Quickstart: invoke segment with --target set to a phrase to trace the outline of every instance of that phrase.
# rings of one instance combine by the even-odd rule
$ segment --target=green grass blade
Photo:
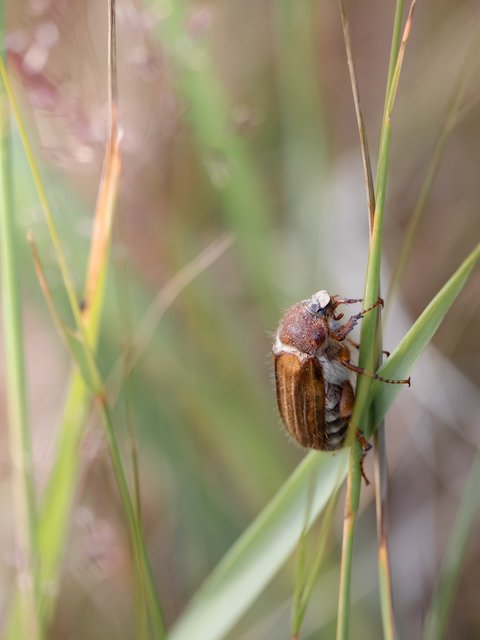
[[[303,461],[269,504],[239,539],[199,590],[172,630],[169,640],[190,640],[197,637],[203,640],[216,640],[224,637],[242,615],[252,604],[294,549],[305,527],[305,513],[309,511],[308,527],[313,523],[345,476],[347,453],[343,451],[335,455],[314,452],[307,455]]]
[[[478,36],[475,32],[475,36],[469,48],[462,67],[454,85],[442,126],[437,138],[430,163],[416,202],[410,217],[399,257],[392,275],[387,298],[389,301],[398,287],[403,277],[426,209],[445,150],[451,134],[459,120],[462,105],[466,90],[472,78],[478,56]]]
[[[272,224],[272,214],[255,166],[255,160],[250,154],[246,144],[236,132],[231,120],[231,107],[225,88],[221,83],[208,36],[196,37],[188,28],[188,3],[158,0],[146,3],[155,5],[155,11],[162,10],[164,16],[159,23],[159,35],[163,46],[166,50],[180,96],[188,105],[186,116],[190,123],[199,154],[222,204],[221,213],[225,215],[227,225],[236,235],[239,250],[251,288],[264,303],[265,312],[270,315],[272,306],[268,302],[272,300],[272,280],[271,265],[275,263],[275,249],[270,231]]]
[[[371,164],[368,142],[363,113],[361,106],[360,98],[352,50],[349,23],[347,19],[345,8],[342,0],[338,0],[340,11],[343,32],[348,66],[356,115],[357,121],[357,126],[359,133],[362,158],[369,216],[370,232],[372,231],[375,212],[375,190],[373,182],[373,174]]]
[[[377,520],[378,564],[381,608],[384,637],[389,640],[395,637],[395,624],[389,553],[386,507],[386,499],[388,482],[385,426],[383,421],[375,434],[374,442],[375,452],[375,495]],[[368,143],[360,99],[352,50],[349,25],[342,0],[339,0],[340,11],[345,43],[347,59],[360,139],[368,207],[370,237],[373,231],[376,202]],[[403,4],[398,2],[395,17],[391,51],[390,66],[388,76],[384,111],[386,111],[388,96],[390,92],[398,52]],[[378,351],[376,366],[380,365],[380,352],[382,343],[380,327],[378,327],[377,337]],[[340,611],[341,616],[347,616],[348,612],[343,605]],[[353,531],[349,523],[348,531],[353,535]],[[350,546],[345,551],[350,554]]]
[[[114,473],[128,525],[135,567],[142,598],[136,598],[142,612],[147,602],[150,611],[155,637],[159,640],[165,637],[163,618],[160,609],[148,560],[142,525],[134,508],[111,416],[110,409],[106,400],[106,393],[102,379],[96,363],[93,351],[88,342],[78,342],[80,350],[70,349],[70,353],[75,360],[86,385],[99,406],[105,430]],[[40,282],[49,307],[53,322],[60,334],[61,339],[69,346],[69,337],[56,309],[37,253],[33,245],[35,263]],[[138,619],[142,619],[141,611],[136,611],[139,615]],[[103,264],[101,270],[106,268]]]
[[[480,501],[480,454],[477,454],[471,470],[444,557],[438,580],[428,612],[423,636],[424,640],[440,640],[445,637],[446,628],[452,608],[453,601],[468,543],[474,524]]]
[[[374,435],[375,473],[375,493],[377,528],[379,592],[382,617],[383,634],[385,640],[394,640],[396,636],[396,625],[394,611],[390,554],[388,532],[388,506],[387,502],[388,492],[388,474],[385,425],[383,420]]]
[[[335,491],[330,498],[323,514],[320,530],[316,544],[316,550],[312,561],[306,564],[305,552],[306,542],[306,533],[302,537],[300,551],[300,565],[297,579],[294,603],[292,614],[292,638],[299,638],[301,629],[307,608],[313,592],[321,564],[324,559],[329,535],[335,510],[338,500],[338,491]]]
[[[379,374],[385,377],[399,379],[409,376],[416,362],[428,345],[454,301],[461,291],[480,258],[480,243],[464,261],[433,299],[379,370]],[[383,384],[375,381],[372,394],[374,411],[374,426],[379,423],[393,403],[403,385],[397,385]]]
[[[381,142],[377,172],[377,188],[375,213],[368,259],[364,300],[365,308],[373,305],[378,299],[380,288],[380,273],[382,250],[382,243],[389,157],[391,129],[391,119],[399,81],[406,45],[410,32],[415,2],[412,2],[407,18],[392,77],[390,87],[387,87],[387,95],[385,112],[382,129]],[[359,360],[360,367],[370,370],[374,361],[375,339],[378,313],[371,313],[366,315],[362,325]],[[357,398],[355,407],[356,411],[353,418],[355,424],[363,424],[361,413],[365,397],[369,387],[369,378],[361,377],[358,382]]]
[[[23,340],[22,308],[18,262],[18,235],[15,226],[15,211],[12,194],[12,181],[10,143],[10,116],[8,99],[3,88],[0,92],[0,258],[2,293],[2,313],[5,356],[6,397],[11,462],[12,467],[13,510],[15,556],[22,561],[17,568],[16,583],[19,587],[16,592],[20,601],[22,637],[38,640],[42,637],[39,600],[37,519],[35,504],[32,447],[28,408]]]
[[[405,25],[400,46],[396,49],[400,31],[403,3],[397,2],[391,51],[390,68],[386,91],[385,109],[382,127],[377,176],[377,187],[375,209],[368,258],[364,299],[364,308],[370,307],[377,301],[380,290],[380,274],[382,246],[391,128],[391,119],[406,45],[410,31],[415,0],[413,0]],[[361,488],[360,467],[362,452],[359,444],[355,439],[351,448],[345,510],[338,608],[337,640],[347,640],[349,632],[350,610],[350,588],[354,533]],[[362,323],[359,359],[359,365],[366,370],[371,370],[378,354],[375,353],[379,335],[378,311],[366,315]],[[364,430],[368,430],[368,420],[366,412],[369,400],[370,381],[365,375],[357,378],[355,405],[351,421],[353,425],[361,425]],[[353,428],[350,438],[354,439]]]
[[[55,460],[40,513],[38,531],[40,587],[43,591],[42,615],[47,621],[52,615],[64,546],[80,461],[80,445],[84,430],[85,421],[90,405],[91,393],[80,372],[74,370],[68,389]],[[110,103],[111,127],[96,211],[96,220],[101,217],[101,242],[92,243],[92,252],[95,256],[95,269],[89,269],[89,277],[91,281],[95,280],[95,286],[86,289],[93,292],[86,311],[82,316],[73,282],[45,190],[9,79],[3,60],[0,59],[0,73],[7,92],[12,110],[15,116],[27,159],[43,211],[56,257],[79,335],[83,344],[83,353],[90,357],[90,351],[95,352],[104,300],[104,294],[111,228],[120,168],[120,159],[116,129],[116,106]],[[12,603],[11,615],[7,628],[7,637],[12,640],[19,637],[22,621],[22,615],[16,598]],[[111,2],[108,8],[111,16],[113,6]],[[115,44],[109,35],[110,48]],[[114,96],[109,86],[110,100]],[[110,85],[114,78],[109,74]]]

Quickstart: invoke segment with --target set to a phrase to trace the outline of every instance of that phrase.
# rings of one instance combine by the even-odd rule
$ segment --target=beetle
[[[351,362],[351,350],[360,346],[348,337],[357,323],[366,313],[379,306],[384,307],[380,297],[374,305],[354,315],[344,325],[340,321],[345,314],[336,314],[338,306],[363,302],[363,299],[351,299],[331,296],[324,289],[291,307],[283,315],[276,333],[273,348],[277,401],[280,415],[289,434],[301,445],[306,448],[328,451],[338,450],[344,446],[352,414],[355,396],[351,380],[351,371],[391,384],[410,384],[410,378],[403,380],[392,380],[367,371]],[[364,452],[370,448],[361,431],[356,432]]]

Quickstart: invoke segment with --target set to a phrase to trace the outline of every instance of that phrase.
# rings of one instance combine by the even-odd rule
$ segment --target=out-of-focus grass
[[[152,179],[142,182],[135,172],[135,154],[128,155],[131,129],[144,122],[130,123],[125,132],[127,154],[120,204],[121,225],[113,250],[113,273],[108,285],[97,362],[106,378],[118,357],[135,348],[135,331],[154,296],[174,274],[224,231],[233,231],[237,242],[183,291],[161,320],[158,329],[123,386],[113,414],[116,432],[123,441],[126,418],[123,403],[126,392],[139,435],[140,490],[147,538],[168,623],[172,623],[203,580],[284,482],[302,454],[284,438],[275,411],[269,359],[270,334],[284,305],[324,287],[349,295],[360,295],[357,272],[362,274],[367,246],[364,196],[358,185],[359,154],[341,42],[336,6],[282,2],[270,7],[249,3],[150,3],[160,9],[160,19],[148,45],[161,48],[163,64],[178,96],[178,124],[174,135],[141,171]],[[88,614],[95,610],[97,636],[131,637],[128,624],[115,626],[112,618],[131,619],[132,583],[128,562],[119,579],[122,562],[105,560],[100,542],[89,530],[85,534],[95,558],[84,552],[80,557],[89,573],[84,583],[72,568],[82,531],[75,514],[52,638],[73,628],[89,637]],[[359,10],[348,6],[368,127],[380,119],[382,106],[373,78],[386,76],[387,46],[376,30],[386,31],[392,17],[382,5],[364,21]],[[79,231],[88,222],[89,210],[44,166],[49,196],[60,213],[56,218],[80,298],[88,243]],[[89,443],[99,429],[93,416],[82,464],[77,506],[89,507],[94,523],[108,523],[121,538],[124,529],[115,486],[95,477],[105,455],[101,441],[96,455],[89,457]],[[402,140],[393,138],[394,164],[385,237],[387,265],[391,244],[403,228],[404,202],[413,196],[399,192],[406,160],[417,164],[423,145],[420,132],[407,154]],[[288,625],[288,607],[280,607],[295,589],[289,564],[241,623],[245,629],[280,608],[278,634],[262,626],[263,637],[277,637]],[[463,241],[445,263],[436,265],[438,280],[407,287],[407,307],[415,317],[471,248]],[[371,637],[379,628],[371,620],[379,601],[374,581],[364,594],[353,577],[353,619],[358,637]],[[424,69],[415,67],[419,43],[430,43],[423,5],[402,90],[407,96]],[[53,259],[49,260],[42,225],[36,220],[34,232],[58,308],[68,309]],[[394,502],[394,576],[400,619],[410,620],[411,606],[403,600],[404,586],[396,571],[406,550],[395,535],[398,525]],[[29,312],[44,326],[48,325],[26,254],[20,255],[30,299]],[[129,66],[120,80],[126,123],[129,103],[148,102],[152,84],[136,97],[124,91],[136,68]],[[312,606],[305,617],[305,637],[315,633],[323,613]],[[46,421],[50,440],[53,416],[33,416],[37,433]],[[398,325],[385,346],[391,350],[407,327]],[[238,101],[254,123],[234,121]],[[334,554],[328,559],[330,592],[335,591]],[[31,227],[33,198],[18,222]],[[392,434],[403,427],[396,413],[388,427]],[[398,125],[404,128],[408,105],[403,100]],[[461,127],[452,136],[453,149],[463,141]],[[421,260],[423,241],[419,236],[414,260]],[[23,181],[19,196],[25,204],[29,190]],[[121,23],[123,39],[129,32],[129,22]],[[20,154],[16,154],[16,168],[23,177]],[[393,478],[394,485],[408,483],[408,478]],[[361,518],[361,528],[368,531],[370,520]],[[86,177],[73,176],[74,183],[83,185]],[[314,591],[315,602],[322,602],[323,593]],[[418,472],[418,457],[412,454],[412,464]],[[464,362],[472,361],[459,344]],[[124,460],[127,466],[129,445],[126,440]],[[33,381],[41,368],[33,363]],[[159,148],[149,138],[144,147]],[[471,118],[462,125],[474,131]],[[156,102],[151,118],[159,118]],[[171,189],[166,197],[160,183]],[[434,214],[442,216],[441,201]],[[379,49],[366,51],[366,42]],[[320,586],[327,568],[321,567]],[[172,178],[158,179],[170,170]],[[52,352],[52,361],[63,357]],[[436,54],[427,57],[435,65]]]
[[[13,593],[18,596],[21,621],[19,633],[37,640],[44,637],[40,611],[40,590],[38,552],[38,522],[33,467],[32,440],[26,381],[25,352],[23,339],[22,294],[20,283],[18,254],[19,240],[15,216],[16,209],[14,196],[11,145],[11,110],[6,90],[3,85],[0,90],[0,257],[2,305],[2,325],[5,348],[5,367],[6,397],[10,458],[12,466],[13,512],[15,553],[18,559],[14,574],[16,588]],[[5,66],[5,20],[3,4],[0,10],[1,48],[1,65]]]

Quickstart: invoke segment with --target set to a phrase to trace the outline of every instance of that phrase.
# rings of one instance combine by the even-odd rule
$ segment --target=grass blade
[[[424,640],[440,640],[445,637],[447,625],[452,608],[455,593],[466,552],[468,541],[471,534],[480,500],[480,455],[477,454],[471,470],[444,557],[438,580],[427,615],[423,636]]]
[[[387,503],[388,489],[388,473],[386,449],[386,442],[385,425],[383,420],[374,435],[375,465],[375,492],[377,527],[378,561],[378,572],[380,601],[384,640],[393,640],[396,636],[396,629],[393,598],[390,555],[388,533]]]
[[[469,48],[463,65],[452,92],[442,127],[435,144],[430,164],[409,221],[401,251],[391,279],[388,295],[389,301],[402,279],[429,199],[432,191],[448,140],[458,121],[465,93],[472,76],[478,56],[478,37],[476,33]]]
[[[15,555],[17,559],[16,574],[17,595],[21,612],[21,636],[38,640],[42,637],[39,600],[38,557],[38,538],[33,473],[32,444],[28,410],[23,339],[22,305],[17,257],[18,253],[18,236],[15,226],[15,209],[13,201],[10,143],[10,111],[7,97],[3,88],[0,94],[0,261],[2,283],[2,314],[5,357],[6,397],[11,463],[12,467],[13,511]],[[1,19],[2,25],[4,16],[2,11]],[[2,41],[2,66],[3,62],[3,45]]]
[[[380,272],[384,214],[390,141],[391,120],[404,54],[410,31],[415,0],[413,0],[406,20],[401,43],[396,56],[396,44],[400,34],[403,3],[397,3],[392,43],[389,76],[387,82],[385,109],[382,128],[377,176],[377,189],[376,200],[368,259],[364,300],[365,309],[377,301],[380,291]],[[345,510],[339,594],[337,629],[337,640],[346,640],[348,636],[350,609],[350,590],[353,542],[361,485],[360,467],[362,452],[359,443],[353,439],[353,429]],[[378,312],[367,314],[362,325],[359,360],[359,365],[367,370],[371,370],[375,361],[379,335]],[[366,427],[368,423],[366,412],[370,382],[366,376],[358,377],[356,389],[356,397],[352,420],[352,424]]]
[[[480,243],[464,261],[433,299],[398,345],[386,362],[379,368],[378,373],[383,376],[397,378],[407,377],[412,370],[415,363],[428,345],[454,301],[461,291],[480,258]],[[393,403],[400,390],[400,385],[387,385],[373,381],[374,390],[372,394],[374,413],[374,425],[379,423]]]
[[[372,231],[375,211],[375,193],[373,181],[373,177],[367,137],[363,114],[361,106],[351,45],[350,30],[343,2],[339,0],[339,4],[347,58],[356,115],[359,134],[366,189],[369,216],[370,232]]]
[[[311,596],[315,585],[322,560],[324,559],[325,551],[335,509],[337,505],[338,495],[338,490],[336,490],[329,499],[328,503],[323,515],[317,542],[316,544],[317,548],[313,560],[306,566],[305,560],[306,550],[306,531],[302,536],[300,542],[298,571],[292,616],[292,640],[300,639],[300,631]]]
[[[188,104],[187,114],[201,158],[222,203],[221,211],[225,215],[228,228],[235,233],[238,247],[252,291],[256,294],[268,317],[271,313],[272,306],[271,263],[275,264],[275,250],[271,237],[272,214],[252,158],[245,143],[235,132],[231,122],[231,110],[228,97],[219,77],[208,37],[197,37],[188,30],[188,13],[184,2],[155,1],[155,11],[161,10],[165,16],[159,23],[159,36],[168,54],[180,95]]]
[[[322,510],[345,476],[347,455],[345,451],[335,455],[313,452],[306,457],[269,504],[246,531],[237,541],[197,593],[171,631],[170,640],[190,640],[195,637],[200,637],[204,640],[216,640],[223,638],[252,603],[293,551],[305,527],[309,527]],[[305,524],[305,512],[309,510],[309,519]],[[312,497],[312,482],[314,488]]]
[[[91,392],[99,407],[106,434],[113,469],[127,521],[137,577],[137,585],[140,589],[141,597],[135,599],[140,608],[137,612],[137,619],[143,623],[145,606],[150,610],[155,637],[160,640],[165,637],[165,631],[146,551],[142,524],[136,513],[131,496],[117,441],[109,407],[106,398],[106,392],[89,343],[83,343],[83,358],[77,362],[80,370],[87,369],[86,374],[88,378],[84,382],[92,387]],[[55,307],[34,244],[33,246],[35,264],[40,282],[55,325],[60,334],[61,339],[68,345],[69,337]],[[77,358],[77,352],[71,350],[72,357]]]
[[[48,200],[4,65],[0,59],[0,70],[15,116],[33,178],[43,210],[74,318],[87,355],[95,351],[103,302],[112,221],[120,169],[120,157],[117,124],[115,56],[114,19],[115,3],[111,0],[108,5],[109,13],[109,80],[110,130],[95,217],[95,232],[91,250],[89,274],[86,292],[89,296],[85,313],[81,313],[73,284]],[[42,605],[42,614],[47,621],[52,615],[60,566],[80,461],[80,445],[91,397],[91,389],[84,379],[81,371],[74,371],[70,380],[54,465],[46,491],[40,515],[38,532],[40,565],[40,582],[45,590]],[[8,638],[18,639],[22,617],[18,602],[14,601],[8,627]]]
[[[223,637],[252,603],[290,554],[304,529],[305,511],[308,507],[309,490],[312,474],[318,473],[316,480],[316,489],[311,506],[311,522],[315,519],[346,474],[347,466],[346,462],[347,450],[335,455],[310,453],[280,490],[276,496],[235,544],[197,593],[172,630],[171,640],[188,640],[192,637],[200,636],[206,640],[213,640]],[[422,353],[468,278],[480,256],[480,245],[470,255],[432,301],[379,371],[383,375],[397,377],[409,373]],[[382,385],[374,381],[375,400],[380,403],[375,417],[381,420],[397,395],[388,393],[392,388],[398,392],[396,385]],[[347,544],[354,540],[352,536],[346,536]]]
[[[388,472],[385,426],[383,420],[374,436],[375,462],[375,496],[377,521],[378,563],[380,598],[384,637],[390,640],[396,636],[391,577],[391,568],[388,539],[387,512]],[[355,107],[361,147],[368,206],[370,236],[373,230],[375,211],[375,195],[369,150],[366,132],[359,94],[351,46],[350,31],[343,2],[339,0],[340,10],[351,83]],[[394,37],[392,45],[393,54],[391,62],[397,57],[398,39]],[[385,93],[389,94],[394,67],[392,63]],[[380,363],[381,339],[379,326],[378,331],[378,350],[377,367]],[[397,13],[401,16],[402,7],[397,7]]]

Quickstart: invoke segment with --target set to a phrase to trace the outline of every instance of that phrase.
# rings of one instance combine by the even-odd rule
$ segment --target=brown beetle
[[[352,371],[388,383],[410,385],[410,380],[391,380],[366,371],[351,362],[351,349],[360,347],[347,337],[364,314],[383,303],[381,298],[371,307],[353,316],[344,325],[340,321],[344,314],[335,315],[337,307],[343,304],[361,303],[363,299],[344,299],[337,296],[331,296],[324,289],[288,309],[282,318],[273,345],[277,399],[279,410],[282,420],[291,436],[304,447],[329,451],[338,449],[344,446],[354,403],[354,392],[350,379]],[[370,448],[360,432],[356,431],[363,448]]]

